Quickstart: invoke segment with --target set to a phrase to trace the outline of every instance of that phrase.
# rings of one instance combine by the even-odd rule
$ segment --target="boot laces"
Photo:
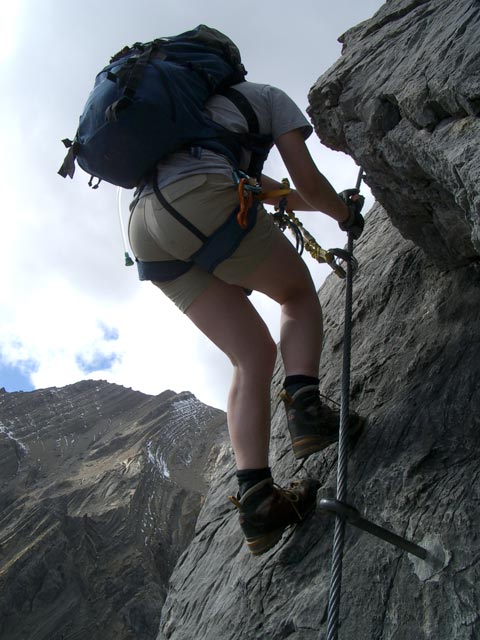
[[[284,388],[279,394],[280,399],[287,405],[293,405],[294,402],[292,397]],[[340,407],[340,403],[325,395],[319,392],[319,398],[337,407]]]
[[[319,393],[320,398],[325,400],[333,405],[337,406],[335,407],[340,407],[340,403],[325,395],[321,393]]]
[[[301,514],[296,505],[299,501],[299,497],[297,493],[292,488],[300,484],[299,481],[295,481],[290,484],[291,489],[284,488],[276,483],[272,485],[277,492],[290,504],[298,516],[299,520],[302,520],[303,518]],[[234,505],[239,511],[243,511],[243,507],[239,499],[235,496],[232,495],[227,497]]]
[[[231,495],[227,497],[234,505],[238,510],[242,511],[242,506],[240,502],[236,496]]]
[[[297,481],[290,484],[290,488],[284,488],[275,483],[273,485],[277,491],[284,499],[288,501],[298,516],[299,520],[302,520],[303,518],[301,514],[296,505],[299,501],[299,497],[297,493],[292,489],[300,483]]]

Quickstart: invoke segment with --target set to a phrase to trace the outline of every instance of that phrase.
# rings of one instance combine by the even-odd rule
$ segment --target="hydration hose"
[[[124,249],[124,254],[125,266],[132,266],[134,263],[129,254],[128,250],[128,246],[126,234],[123,221],[121,203],[122,192],[122,188],[118,186],[117,191],[117,206],[118,218],[121,231],[122,238]]]

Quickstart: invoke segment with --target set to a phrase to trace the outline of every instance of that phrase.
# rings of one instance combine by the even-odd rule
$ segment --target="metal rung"
[[[358,510],[352,506],[335,499],[321,499],[319,507],[320,509],[334,513],[356,527],[368,532],[373,535],[424,560],[426,560],[429,555],[428,551],[422,547],[384,528],[377,525],[362,517]]]

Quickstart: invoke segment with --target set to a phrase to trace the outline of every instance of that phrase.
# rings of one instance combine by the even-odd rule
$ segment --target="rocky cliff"
[[[472,640],[480,637],[479,548],[480,343],[479,274],[479,232],[480,208],[478,148],[480,137],[480,3],[472,1],[391,0],[372,18],[343,35],[343,57],[311,88],[310,112],[321,141],[350,155],[365,169],[367,181],[378,201],[367,216],[366,230],[355,249],[361,267],[354,284],[352,374],[352,404],[367,420],[367,428],[349,455],[349,500],[373,521],[443,553],[442,566],[436,569],[353,527],[347,528],[339,638],[406,640]],[[325,636],[333,526],[332,517],[320,512],[260,560],[249,557],[225,495],[235,491],[232,466],[219,467],[198,521],[194,539],[174,569],[157,640],[218,639],[227,640],[314,640]],[[325,310],[325,347],[321,373],[323,392],[339,400],[344,283],[332,275],[319,293]],[[273,394],[273,471],[278,482],[287,481],[296,471],[285,433],[285,418],[276,393],[283,375],[279,364]],[[335,444],[300,471],[320,479],[324,496],[334,493],[336,448]]]
[[[342,36],[343,54],[337,63],[317,81],[310,93],[310,113],[321,141],[326,145],[351,155],[366,171],[368,183],[378,201],[385,207],[392,222],[404,237],[412,239],[440,268],[460,266],[478,261],[480,252],[479,193],[480,165],[478,161],[478,142],[480,134],[480,51],[478,36],[480,26],[479,3],[475,0],[389,0],[372,19],[360,24]]]
[[[87,381],[59,389],[54,388],[27,393],[0,393],[0,638],[7,640],[62,640],[154,638],[157,632],[161,604],[165,597],[169,578],[178,557],[192,538],[194,525],[205,495],[209,469],[222,454],[221,443],[225,433],[225,413],[203,405],[189,393],[176,394],[168,390],[155,398],[103,382]]]

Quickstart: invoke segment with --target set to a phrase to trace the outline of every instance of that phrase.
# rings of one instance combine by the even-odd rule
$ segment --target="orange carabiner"
[[[237,214],[237,221],[239,225],[242,229],[246,229],[248,224],[248,212],[253,202],[253,193],[249,190],[246,195],[245,188],[246,178],[241,178],[238,185],[238,189],[239,201],[240,205],[239,210]]]

